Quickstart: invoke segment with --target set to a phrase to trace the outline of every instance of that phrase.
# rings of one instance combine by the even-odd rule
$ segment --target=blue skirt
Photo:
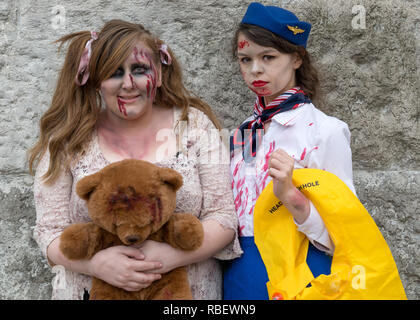
[[[240,237],[239,240],[244,253],[241,257],[225,263],[224,267],[223,284],[223,300],[269,300],[266,284],[269,281],[266,269],[257,247],[254,241],[254,237]],[[308,252],[306,261],[315,278],[321,274],[330,274],[332,258],[321,251],[309,243]]]

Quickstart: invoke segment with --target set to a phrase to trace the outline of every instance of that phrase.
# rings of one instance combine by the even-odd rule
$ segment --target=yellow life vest
[[[268,277],[267,288],[270,299],[407,299],[394,259],[387,244],[372,218],[358,199],[342,180],[333,174],[319,169],[296,169],[293,174],[293,184],[313,203],[323,220],[335,247],[330,275],[322,274],[315,279],[306,262],[309,241],[304,234],[298,231],[291,214],[274,195],[272,181],[268,184],[257,200],[254,211],[254,233],[255,241],[267,270]]]

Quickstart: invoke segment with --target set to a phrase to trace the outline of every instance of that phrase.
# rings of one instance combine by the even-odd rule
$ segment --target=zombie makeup
[[[101,87],[101,92],[107,106],[115,114],[126,119],[134,119],[144,113],[144,111],[151,108],[154,102],[157,90],[160,85],[160,69],[157,68],[152,56],[151,49],[140,42],[133,49],[129,56],[110,78],[102,82]]]
[[[119,97],[118,96],[117,100],[120,113],[121,113],[125,116],[127,116],[127,110],[125,106],[126,103],[135,101],[135,99],[131,99],[131,101],[128,99],[124,99],[124,100]],[[131,84],[132,89],[137,89],[134,79],[131,73],[130,72],[129,77]],[[121,70],[117,70],[117,71],[113,76],[115,77],[122,76],[124,72]],[[137,66],[133,66],[132,69],[133,69],[131,72],[136,69]]]
[[[147,96],[152,98],[153,101],[154,99],[156,94],[157,86],[157,71],[152,59],[149,53],[142,49],[137,47],[134,47],[133,52],[134,57],[136,61],[140,64],[145,64],[149,66],[151,72],[145,74],[147,78],[146,91],[147,89]]]
[[[274,48],[261,46],[251,41],[242,34],[239,34],[238,41],[238,49],[237,54],[242,75],[248,87],[257,95],[264,98],[267,105],[280,94],[288,90],[296,85],[295,75],[295,71],[300,65],[296,65],[293,55],[280,52]]]
[[[238,48],[240,49],[244,49],[246,45],[248,48],[249,46],[249,42],[247,40],[243,40],[238,43]]]
[[[125,103],[119,98],[116,100],[118,100],[118,104],[119,110],[124,116],[127,116],[127,111],[125,107]]]
[[[257,95],[260,96],[265,96],[273,94],[270,92],[272,91],[270,91],[266,88],[258,88],[249,86],[247,87]]]
[[[133,88],[136,88],[136,85],[133,78],[132,74],[129,74],[129,77]]]

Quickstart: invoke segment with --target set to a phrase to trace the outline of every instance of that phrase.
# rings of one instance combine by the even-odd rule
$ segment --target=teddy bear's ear
[[[89,199],[90,195],[99,184],[101,180],[101,176],[99,172],[85,177],[80,180],[79,181],[76,186],[76,191],[80,198],[87,200]]]
[[[174,189],[176,191],[181,187],[183,183],[183,179],[181,175],[176,171],[169,168],[160,168],[159,174],[163,182],[170,184]]]

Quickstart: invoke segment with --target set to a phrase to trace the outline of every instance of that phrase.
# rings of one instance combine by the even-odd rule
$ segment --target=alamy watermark
[[[364,266],[360,265],[354,265],[352,269],[352,274],[355,274],[352,279],[352,284],[351,282],[352,287],[356,290],[361,290],[366,289],[366,270]]]
[[[63,265],[56,265],[52,267],[52,273],[56,274],[52,281],[52,287],[58,290],[63,290],[67,289],[66,275],[66,271]]]
[[[366,10],[364,6],[362,5],[354,5],[352,8],[352,13],[354,16],[351,22],[351,25],[353,29],[366,29]]]
[[[51,26],[54,30],[65,29],[66,27],[66,10],[64,6],[62,5],[57,5],[51,8],[52,19],[51,17]]]
[[[250,138],[252,135],[252,129],[246,129],[243,133],[238,131],[236,137],[236,144],[232,144],[232,132],[226,128],[220,129],[213,128],[209,129],[199,128],[189,128],[186,121],[180,121],[175,132],[174,130],[165,128],[158,131],[156,135],[156,142],[159,146],[155,153],[155,160],[159,162],[174,155],[189,160],[197,159],[200,164],[220,165],[218,164],[228,165],[231,163],[231,159],[237,155],[243,156],[247,162],[252,161],[260,157],[265,157],[268,151],[269,145],[264,142],[264,129],[256,129],[255,134],[259,138],[255,140],[254,147],[258,152],[251,157]],[[240,144],[244,142],[243,146]]]
[[[155,158],[157,162],[174,155],[185,158],[188,160],[198,158],[200,164],[230,164],[229,146],[230,132],[226,128],[219,130],[215,128],[210,129],[194,128],[188,128],[186,121],[179,121],[176,131],[169,129],[162,129],[157,132],[156,137],[156,141],[159,145],[155,154]]]

